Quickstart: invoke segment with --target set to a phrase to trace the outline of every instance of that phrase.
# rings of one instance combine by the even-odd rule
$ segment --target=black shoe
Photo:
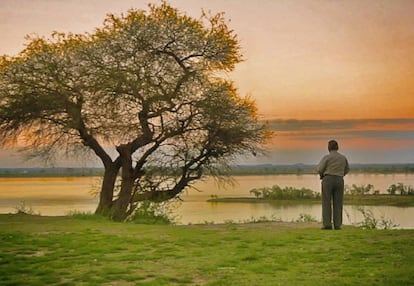
[[[341,230],[341,227],[335,227],[335,230]]]
[[[323,227],[320,229],[325,230],[332,230],[332,227]]]

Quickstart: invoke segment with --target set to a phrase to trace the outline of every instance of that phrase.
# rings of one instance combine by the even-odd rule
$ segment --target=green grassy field
[[[51,217],[33,216],[22,214],[0,215],[0,285],[281,285],[414,285],[414,230],[365,230],[348,226],[339,231],[322,231],[317,223],[294,223],[272,222],[264,223],[180,226],[176,225],[140,225],[128,223],[114,223],[101,218]]]

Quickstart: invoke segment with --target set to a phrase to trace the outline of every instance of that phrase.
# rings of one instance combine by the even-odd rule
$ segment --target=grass
[[[316,223],[291,223],[275,222],[243,224],[201,225],[180,226],[174,225],[143,225],[128,223],[114,223],[98,217],[48,217],[20,214],[0,215],[0,285],[239,285],[408,285],[414,281],[414,230],[364,230],[353,227],[346,227],[340,231],[322,231]]]
[[[410,207],[414,206],[414,196],[410,195],[411,196],[405,195],[404,196],[398,195],[388,195],[382,194],[380,195],[345,195],[344,200],[345,204],[360,205],[372,205],[391,206],[406,207]]]
[[[414,196],[388,195],[344,195],[344,204],[351,205],[366,205],[389,206],[406,207],[410,207],[414,206]],[[303,199],[299,198],[291,199],[267,199],[251,197],[228,197],[226,198],[212,198],[207,201],[212,202],[217,202],[230,203],[234,202],[243,203],[241,202],[250,203],[267,203],[283,205],[304,204],[321,204],[321,198],[313,199]]]

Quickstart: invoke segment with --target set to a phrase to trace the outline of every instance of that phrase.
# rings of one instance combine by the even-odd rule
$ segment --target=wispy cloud
[[[312,149],[321,146],[325,146],[327,141],[331,139],[339,139],[348,149],[365,149],[370,148],[378,150],[381,149],[393,149],[410,146],[414,146],[414,119],[370,119],[364,120],[360,119],[350,120],[272,120],[268,122],[270,128],[275,131],[275,137],[270,146],[276,148],[296,149],[299,148]]]
[[[269,126],[275,133],[275,136],[267,146],[269,152],[268,157],[258,158],[256,162],[278,163],[317,163],[323,155],[327,153],[327,142],[331,139],[338,139],[340,146],[340,151],[347,155],[351,163],[405,163],[414,162],[414,119],[375,119],[335,120],[286,120],[279,119],[267,121]]]
[[[414,119],[358,119],[336,120],[308,120],[286,119],[276,119],[268,121],[270,129],[277,131],[298,131],[321,130],[370,130],[385,130],[389,129],[396,130],[394,129],[414,130]]]

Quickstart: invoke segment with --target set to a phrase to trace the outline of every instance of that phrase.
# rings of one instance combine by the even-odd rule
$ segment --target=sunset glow
[[[275,136],[268,144],[269,156],[245,160],[249,163],[315,163],[326,151],[326,142],[333,138],[338,140],[343,151],[348,154],[350,162],[361,163],[381,162],[400,163],[414,162],[414,16],[414,1],[395,0],[339,1],[311,0],[282,0],[278,1],[220,0],[205,1],[197,0],[172,0],[167,2],[191,16],[198,18],[202,9],[211,13],[224,12],[230,26],[238,36],[245,61],[237,66],[235,71],[225,76],[234,81],[241,95],[254,97],[257,105],[259,117],[269,122],[269,127],[275,131]],[[148,2],[128,0],[114,1],[107,0],[29,1],[2,0],[0,4],[0,32],[2,39],[0,46],[0,54],[15,55],[24,48],[24,35],[33,34],[48,37],[54,31],[80,33],[90,32],[101,25],[106,13],[120,14],[131,8],[146,9]],[[4,149],[0,153],[1,167],[16,166],[21,164]]]

